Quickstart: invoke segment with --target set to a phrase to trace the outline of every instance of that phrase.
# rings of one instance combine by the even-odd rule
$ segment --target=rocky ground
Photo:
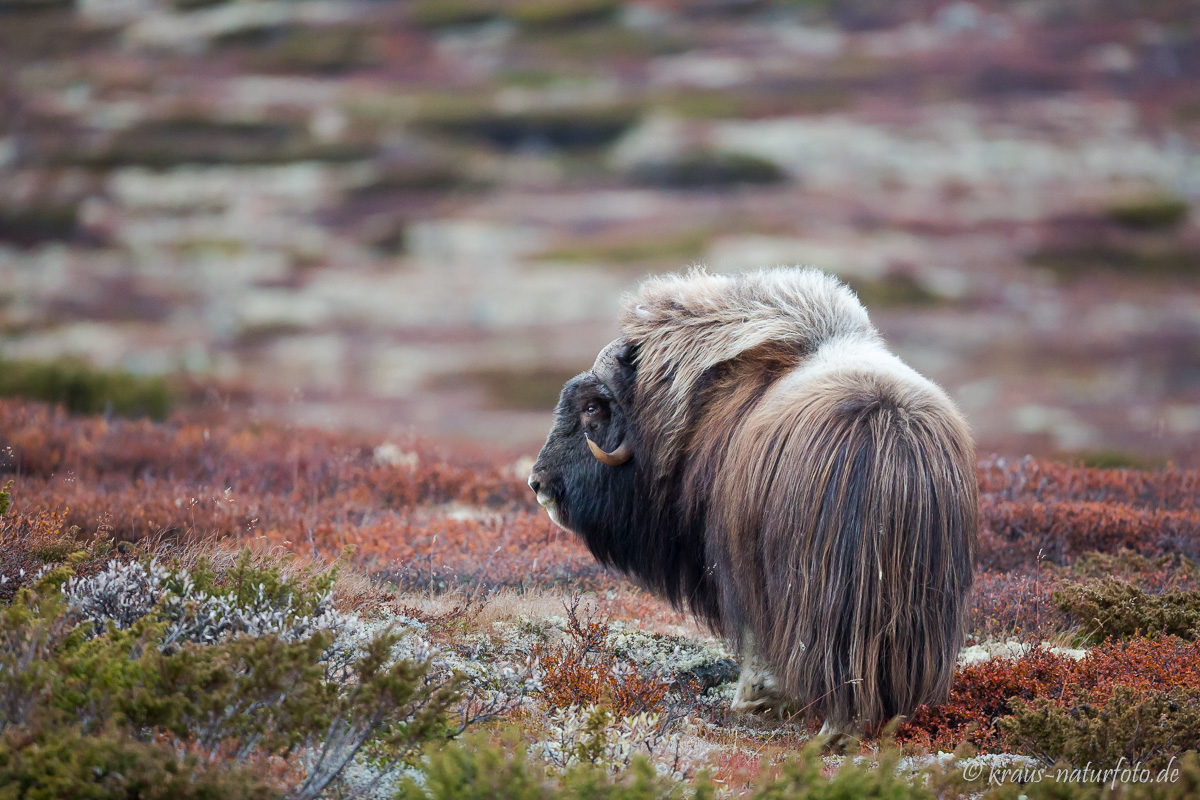
[[[1200,452],[1200,233],[1193,207],[1200,192],[1200,40],[1190,3],[927,2],[794,4],[592,0],[579,4],[440,2],[158,2],[154,0],[3,0],[0,24],[0,354],[40,361],[71,355],[142,374],[189,374],[222,387],[212,398],[244,398],[264,418],[398,435],[413,431],[533,449],[544,434],[558,387],[612,337],[618,298],[644,274],[704,263],[716,271],[812,263],[851,281],[899,354],[946,386],[969,414],[985,454],[1073,454],[1099,462],[1195,464]]]

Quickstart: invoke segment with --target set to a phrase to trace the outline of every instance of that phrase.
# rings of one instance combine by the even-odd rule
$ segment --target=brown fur
[[[637,369],[631,414],[640,432],[638,452],[652,513],[678,529],[698,532],[708,573],[692,590],[716,596],[684,598],[737,643],[749,639],[776,677],[785,695],[838,730],[867,729],[947,695],[962,635],[965,606],[975,564],[977,509],[973,448],[965,420],[942,391],[888,354],[858,301],[844,286],[814,270],[781,270],[727,278],[698,272],[651,281],[626,304],[622,339],[637,348]]]

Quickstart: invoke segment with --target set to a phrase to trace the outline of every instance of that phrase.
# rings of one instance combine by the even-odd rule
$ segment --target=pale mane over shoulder
[[[869,344],[882,350],[882,340],[853,291],[832,277],[812,267],[788,267],[745,273],[736,277],[709,273],[700,267],[684,273],[649,278],[624,301],[620,319],[623,338],[639,347],[638,376],[641,400],[655,419],[655,428],[664,436],[664,469],[678,445],[678,432],[685,428],[689,402],[703,374],[714,366],[768,343],[791,345],[798,361],[817,352],[825,344],[841,341]]]

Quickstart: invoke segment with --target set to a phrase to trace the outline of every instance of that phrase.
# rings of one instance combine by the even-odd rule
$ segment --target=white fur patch
[[[562,522],[558,515],[558,507],[554,500],[544,493],[538,493],[537,498],[540,505],[545,508],[551,521],[567,532],[572,532]]]
[[[772,395],[787,396],[799,391],[820,377],[834,372],[848,370],[862,371],[891,378],[898,383],[914,388],[949,402],[941,388],[906,364],[876,339],[844,338],[830,341],[820,346],[814,354],[778,381],[771,391]]]
[[[640,346],[638,382],[643,386],[665,386],[665,395],[656,398],[654,428],[664,432],[664,452],[676,453],[690,398],[704,371],[761,345],[778,342],[792,344],[801,352],[815,352],[831,341],[880,342],[880,337],[856,296],[844,284],[814,268],[791,267],[743,273],[737,276],[713,275],[698,267],[687,273],[650,278],[642,284],[636,294],[626,298],[622,321],[622,338]],[[668,471],[672,460],[669,456],[655,466],[660,471]]]

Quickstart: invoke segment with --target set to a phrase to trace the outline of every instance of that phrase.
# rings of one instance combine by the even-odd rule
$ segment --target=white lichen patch
[[[393,662],[408,659],[424,661],[434,659],[438,650],[426,637],[426,624],[398,613],[369,618],[335,609],[332,589],[317,595],[311,609],[302,613],[293,594],[274,595],[261,583],[253,587],[250,595],[241,597],[210,592],[197,587],[189,570],[169,568],[154,559],[147,563],[110,561],[104,571],[88,577],[71,577],[63,588],[67,604],[99,635],[110,625],[125,630],[147,616],[164,625],[159,645],[165,652],[186,643],[215,644],[233,636],[276,636],[287,642],[302,640],[322,631],[332,634],[332,640],[323,657],[329,677],[339,677],[364,651],[368,643],[389,632],[399,637],[391,652]]]
[[[716,640],[701,641],[647,631],[620,621],[614,621],[609,624],[609,633],[606,644],[617,655],[631,660],[638,664],[676,675],[692,672],[700,668],[731,657],[730,653]]]
[[[1019,659],[1031,650],[1031,644],[1013,639],[1005,641],[989,641],[963,648],[958,655],[958,665],[965,666],[981,663],[996,658]],[[1078,660],[1087,655],[1088,649],[1061,647],[1045,641],[1037,645],[1048,652]]]
[[[419,768],[406,766],[389,769],[382,769],[367,759],[360,756],[345,767],[339,779],[339,788],[344,791],[347,797],[365,798],[367,800],[390,800],[396,796],[402,784],[409,780],[423,788],[426,784],[425,772]]]
[[[414,452],[404,450],[398,445],[392,442],[384,442],[376,447],[373,452],[373,460],[378,465],[398,467],[411,471],[416,470],[419,465],[419,455]]]
[[[672,750],[678,751],[679,734],[665,731],[657,714],[642,713],[617,719],[607,709],[590,705],[583,707],[574,706],[551,711],[545,723],[545,736],[530,747],[530,752],[561,771],[583,763],[591,763],[613,773],[626,769],[637,754],[649,756],[657,771],[663,774],[673,774],[664,757]]]

